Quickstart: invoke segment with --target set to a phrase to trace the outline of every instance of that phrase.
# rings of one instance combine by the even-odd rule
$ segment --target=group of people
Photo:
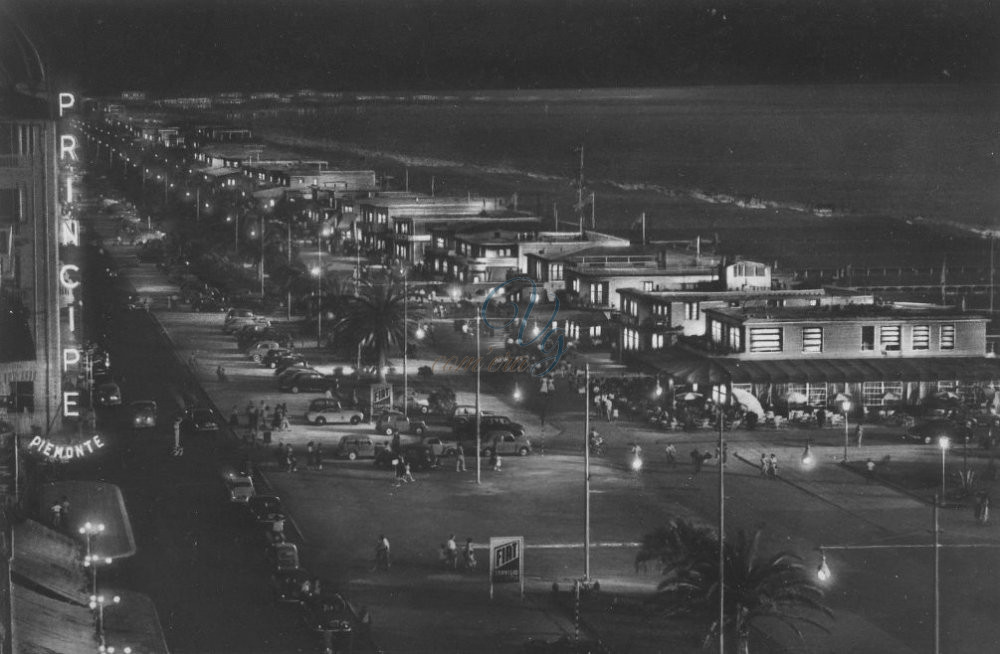
[[[768,456],[761,452],[760,461],[760,472],[761,476],[771,479],[776,479],[778,471],[778,460],[776,454],[772,453]]]
[[[471,538],[467,538],[465,543],[460,552],[454,534],[450,534],[446,542],[440,545],[439,559],[445,568],[458,569],[460,562],[465,570],[472,570],[476,568],[477,564],[473,542]]]
[[[287,431],[291,429],[288,414],[287,403],[277,403],[272,412],[272,408],[261,399],[256,406],[251,399],[245,409],[248,429],[247,436],[251,444],[255,445],[258,435],[262,432],[279,431]],[[237,405],[233,405],[229,419],[229,426],[236,431],[240,426],[240,412]]]
[[[297,457],[295,456],[293,448],[291,444],[285,444],[279,441],[275,448],[274,453],[275,461],[279,469],[283,469],[287,472],[298,472],[297,461]]]
[[[70,504],[68,497],[64,495],[52,503],[49,508],[50,518],[52,527],[57,530],[62,530],[68,527]]]

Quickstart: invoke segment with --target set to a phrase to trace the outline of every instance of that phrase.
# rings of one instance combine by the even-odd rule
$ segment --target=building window
[[[781,352],[783,349],[782,328],[778,327],[770,328],[751,328],[749,335],[750,352]]]
[[[685,302],[685,316],[686,320],[697,320],[700,315],[700,302]]]
[[[955,324],[941,324],[940,341],[940,350],[955,350]]]
[[[603,329],[602,325],[595,325],[590,327],[590,334],[591,338],[600,338],[603,333]]]
[[[590,300],[593,305],[603,305],[605,302],[604,292],[603,291],[604,287],[602,283],[590,283]]]
[[[930,336],[930,329],[929,325],[914,325],[912,333],[912,349],[916,351],[921,350],[929,350]]]
[[[821,306],[821,300],[819,299],[811,299],[809,303],[809,306],[813,307],[817,307]]]
[[[903,382],[864,382],[862,385],[863,400],[864,406],[883,406],[891,402],[895,402],[903,398]]]
[[[728,343],[733,352],[742,352],[742,331],[740,327],[736,326],[729,326],[728,331]]]
[[[653,282],[651,281],[643,281],[643,291],[652,291],[653,289]]]
[[[653,334],[651,340],[651,345],[652,349],[662,349],[664,346],[664,334]]]
[[[802,351],[806,353],[821,353],[823,350],[823,327],[802,327]]]
[[[880,345],[883,350],[888,351],[899,351],[901,348],[901,342],[900,333],[901,329],[899,325],[885,325],[880,327]]]
[[[723,325],[720,321],[710,320],[712,342],[718,344],[722,344],[723,340]]]
[[[18,223],[22,221],[23,217],[23,213],[21,201],[21,194],[19,188],[5,188],[0,190],[0,223]]]
[[[627,315],[634,317],[638,315],[638,304],[635,300],[631,299],[624,299],[622,302],[622,311]]]
[[[635,350],[638,346],[638,335],[637,331],[630,329],[624,329],[624,346],[626,350]]]
[[[571,288],[573,292],[579,294],[580,288],[579,278],[574,278],[571,282]]]
[[[550,281],[559,281],[563,280],[563,264],[552,264],[550,267]]]
[[[827,387],[826,383],[788,383],[787,388],[787,394],[797,393],[807,397],[807,402],[810,406],[819,407],[826,406],[827,402]]]
[[[861,326],[861,351],[873,351],[875,346],[875,326]]]
[[[652,314],[658,317],[669,318],[669,305],[665,304],[652,304]]]

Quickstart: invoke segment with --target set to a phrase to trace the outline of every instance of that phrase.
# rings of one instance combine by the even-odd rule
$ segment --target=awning
[[[13,549],[12,574],[84,607],[88,602],[88,597],[85,591],[86,577],[78,544],[71,538],[32,520],[27,520],[12,527]]]
[[[94,654],[99,644],[96,631],[96,619],[91,609],[59,601],[19,585],[13,584],[13,650],[21,654]],[[156,611],[151,599],[143,594],[106,589],[105,594],[120,596],[121,602],[104,610],[104,631],[106,642],[120,652],[126,644],[135,652],[154,654],[169,654]]]
[[[12,629],[13,651],[23,654],[93,654],[97,649],[96,625],[93,613],[89,608],[59,601],[15,584],[12,587]]]
[[[746,360],[724,357],[707,357],[685,350],[674,349],[662,352],[645,352],[643,360],[644,365],[672,376],[678,384],[771,383],[855,383],[869,381],[926,381],[955,380],[968,382],[1000,379],[1000,359],[981,357],[936,357],[845,359],[788,359]]]
[[[101,482],[79,481],[62,481],[43,485],[39,493],[40,506],[45,510],[60,498],[66,497],[70,503],[67,521],[68,533],[75,535],[80,527],[87,522],[105,524],[105,529],[94,543],[94,553],[114,559],[135,555],[136,546],[130,522],[121,491],[116,485]]]

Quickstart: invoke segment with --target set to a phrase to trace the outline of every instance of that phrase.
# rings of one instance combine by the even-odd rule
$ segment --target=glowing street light
[[[844,438],[843,461],[845,464],[848,460],[849,428],[849,415],[852,405],[850,399],[844,398],[841,403],[841,407],[844,418]]]
[[[103,595],[90,595],[89,607],[93,610],[97,610],[98,614],[97,627],[98,635],[102,644],[104,641],[104,619],[103,617],[105,604],[108,603]],[[116,595],[110,599],[110,603],[114,605],[119,604],[121,600],[120,596]]]
[[[826,559],[825,552],[821,550],[821,555],[822,557],[821,562],[817,570],[817,578],[822,582],[826,582],[831,579],[832,575]]]
[[[513,393],[513,397],[514,401],[520,401],[522,397],[522,394],[518,384],[515,381],[515,385]]]
[[[938,443],[941,450],[941,501],[943,505],[945,503],[946,479],[946,453],[950,447],[951,441],[949,437],[945,436],[940,436]]]
[[[803,467],[807,468],[811,468],[815,463],[815,458],[811,451],[811,443],[806,445],[801,459]]]

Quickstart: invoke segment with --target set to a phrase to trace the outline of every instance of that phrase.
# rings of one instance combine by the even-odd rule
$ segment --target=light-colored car
[[[422,394],[411,391],[409,394],[408,408],[410,412],[418,412],[425,415],[429,413],[430,409],[429,396],[426,394]],[[403,401],[401,397],[396,403],[396,409],[402,411],[403,407]]]
[[[252,480],[250,476],[235,472],[230,472],[225,477],[225,481],[231,502],[243,504],[249,503],[249,499],[255,495],[255,489]]]
[[[421,439],[421,444],[428,448],[432,452],[434,456],[440,457],[445,456],[453,456],[457,449],[458,445],[458,441],[453,439],[444,439],[438,436],[428,436]]]
[[[502,431],[497,432],[488,432],[482,441],[489,444],[483,448],[482,454],[487,457],[491,455],[494,451],[502,455],[511,455],[526,456],[531,453],[531,444],[528,438],[523,436],[516,436],[510,432]]]
[[[474,421],[476,413],[475,405],[456,405],[452,413],[451,419],[452,425],[461,424],[470,420]],[[482,416],[495,414],[494,412],[480,408],[480,415]]]
[[[422,435],[427,431],[427,426],[425,422],[406,417],[401,412],[393,411],[383,413],[379,416],[376,422],[376,432],[387,436],[391,436],[396,433]]]
[[[357,436],[343,436],[337,446],[335,452],[335,456],[352,460],[359,458],[374,458],[376,454],[376,446],[370,438]]]
[[[355,426],[364,420],[364,415],[361,411],[348,409],[344,410],[340,401],[334,398],[318,398],[311,401],[306,416],[307,422],[317,425],[322,425],[336,423],[349,423]]]
[[[249,349],[247,353],[249,358],[255,363],[260,363],[269,350],[281,348],[281,346],[277,341],[268,340],[264,341],[259,341],[253,344]]]

